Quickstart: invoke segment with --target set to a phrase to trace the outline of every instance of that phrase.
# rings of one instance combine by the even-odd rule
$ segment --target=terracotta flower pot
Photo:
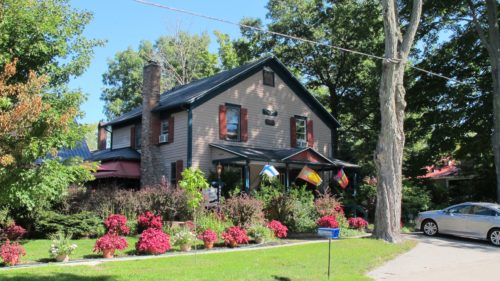
[[[181,251],[188,252],[186,251],[191,251],[191,245],[187,244],[182,245],[180,247]]]
[[[18,264],[19,264],[19,258],[13,258],[11,262],[10,263],[6,263],[7,266],[14,266]]]
[[[232,248],[238,247],[239,244],[235,241],[233,239],[231,242],[230,240],[229,247]]]
[[[113,258],[114,256],[115,249],[106,249],[104,250],[103,251],[103,257],[106,258]]]
[[[210,242],[204,241],[204,248],[207,249],[212,249],[214,245],[214,242]]]
[[[57,258],[55,258],[57,262],[68,262],[69,260],[69,255],[67,254],[62,254],[57,256],[55,257]]]

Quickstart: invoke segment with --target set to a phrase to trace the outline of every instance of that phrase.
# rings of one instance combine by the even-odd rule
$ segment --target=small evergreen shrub
[[[136,249],[139,253],[156,255],[164,253],[171,249],[170,241],[170,237],[162,231],[154,228],[149,228],[142,232],[138,242],[136,244]]]
[[[74,238],[89,237],[95,237],[104,234],[105,230],[99,217],[91,212],[84,212],[76,214],[67,215],[61,214],[52,211],[48,211],[40,214],[40,215],[36,220],[34,224],[35,236],[43,238],[47,238],[51,235],[59,232],[68,233],[72,233]]]

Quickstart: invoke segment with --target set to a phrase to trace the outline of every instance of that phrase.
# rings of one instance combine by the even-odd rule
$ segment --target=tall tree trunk
[[[476,8],[471,0],[467,0],[475,28],[479,36],[482,43],[487,50],[489,57],[492,71],[493,91],[493,124],[492,147],[494,155],[497,181],[497,202],[500,203],[500,34],[497,15],[498,11],[496,0],[486,0],[487,28],[488,28],[487,32],[483,30],[476,13]]]
[[[338,102],[339,104],[336,88],[332,85],[328,85],[329,93],[329,103],[331,111],[332,116],[336,119],[338,120],[338,107],[339,109]],[[332,129],[332,157],[335,158],[340,158],[339,153],[339,134],[338,127],[334,125]]]
[[[377,199],[374,236],[392,243],[401,242],[400,231],[402,188],[402,164],[405,139],[404,128],[404,120],[406,103],[405,98],[405,90],[403,85],[404,73],[408,55],[414,40],[415,33],[419,23],[422,6],[422,0],[414,0],[413,5],[411,19],[403,39],[401,32],[396,0],[383,0],[384,31],[385,37],[385,59],[382,68],[382,76],[379,93],[381,116],[381,128],[375,154],[375,162],[377,170]]]

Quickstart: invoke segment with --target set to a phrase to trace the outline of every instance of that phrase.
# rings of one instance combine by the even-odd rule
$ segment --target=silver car
[[[471,238],[486,239],[496,246],[500,246],[500,205],[492,203],[461,203],[463,204],[454,205],[442,210],[420,212],[416,220],[416,226],[426,235],[433,236],[439,233],[444,234],[448,234]]]

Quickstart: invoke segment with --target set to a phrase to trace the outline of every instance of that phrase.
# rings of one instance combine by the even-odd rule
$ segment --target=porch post
[[[247,160],[245,165],[244,168],[245,186],[245,192],[248,193],[249,193],[250,183],[250,174],[249,161]]]
[[[285,186],[287,192],[290,184],[289,177],[289,165],[287,162],[285,172]]]

